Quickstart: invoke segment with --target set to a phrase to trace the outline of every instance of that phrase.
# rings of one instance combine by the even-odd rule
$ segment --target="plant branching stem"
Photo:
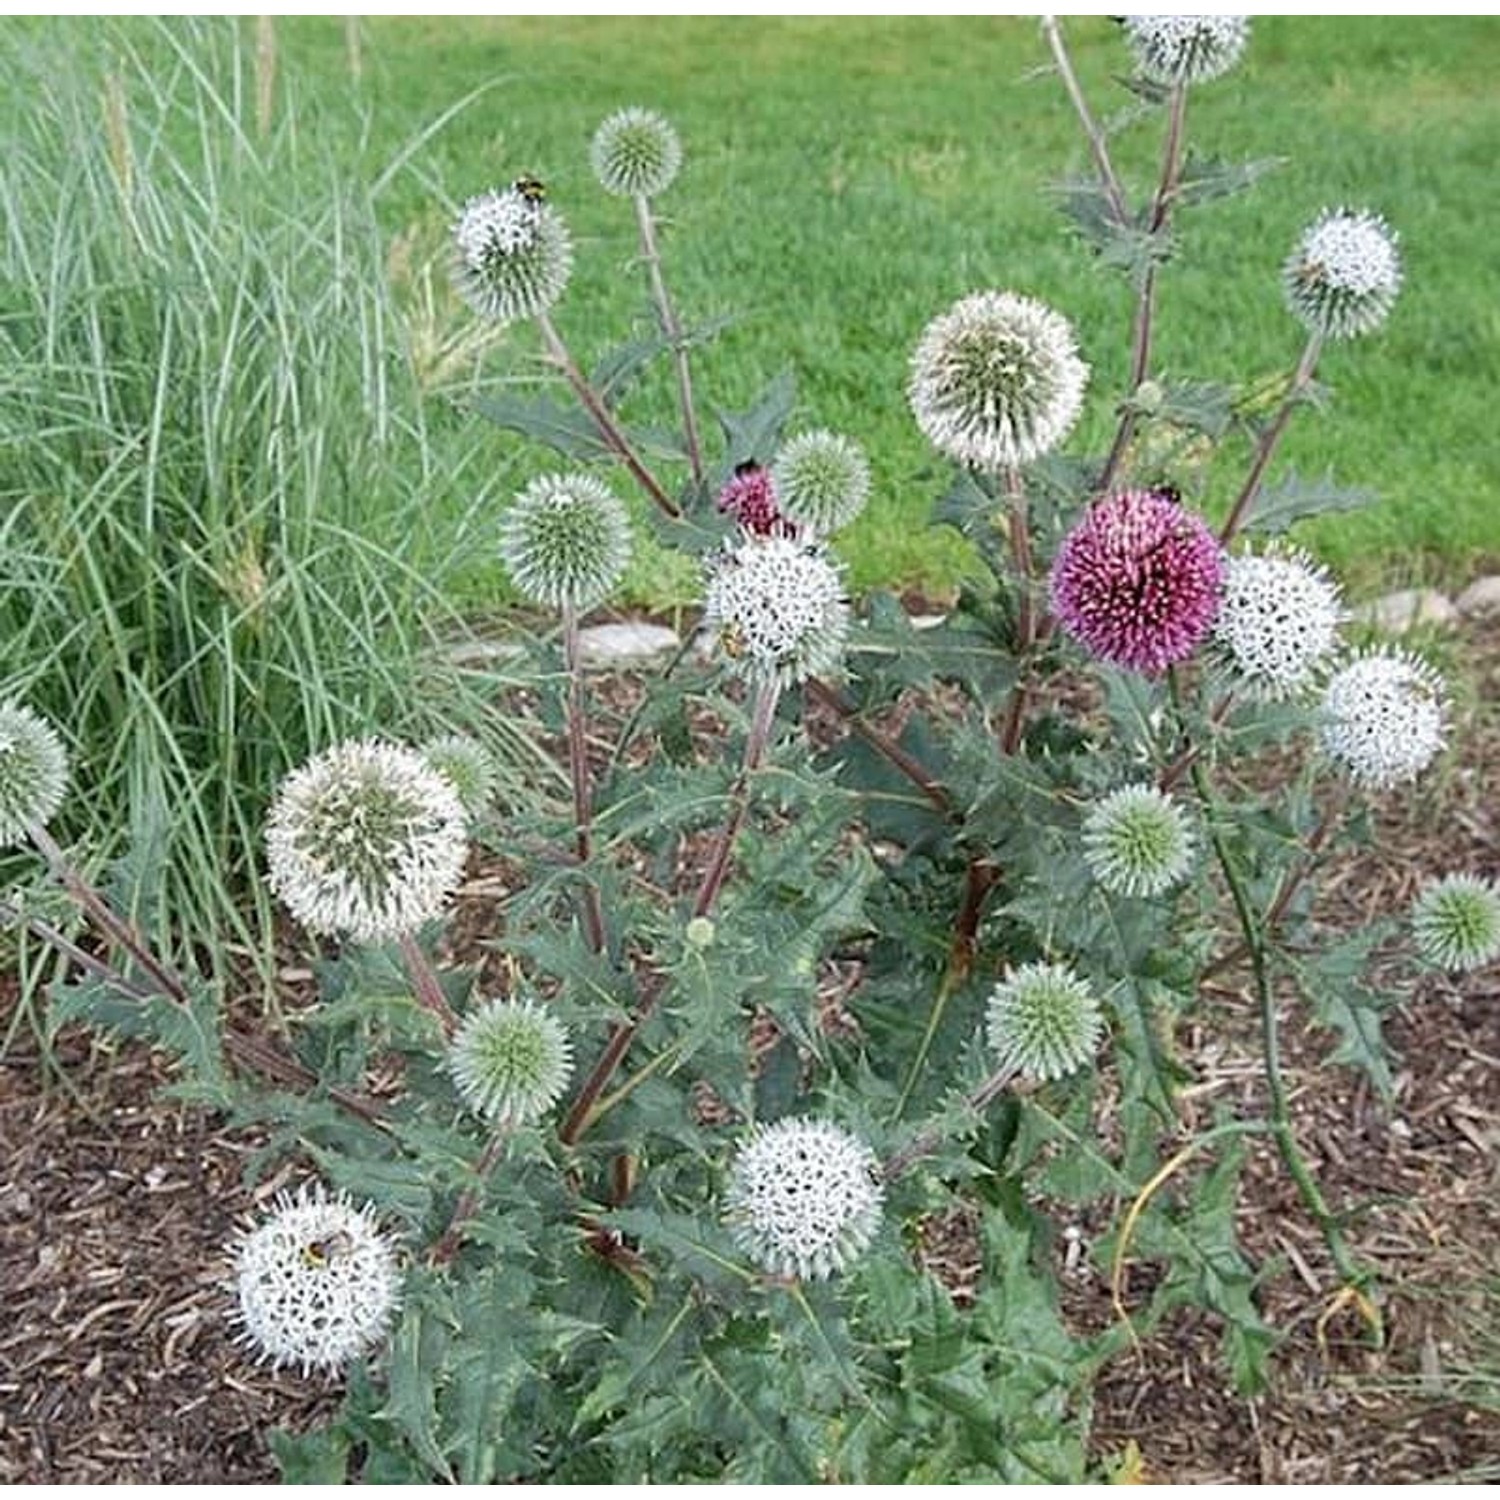
[[[437,1018],[446,1036],[451,1037],[458,1027],[458,1020],[448,1003],[434,968],[414,936],[408,933],[402,935],[399,941],[400,950],[419,1003]]]
[[[1239,867],[1222,834],[1219,813],[1206,770],[1200,761],[1192,765],[1193,782],[1202,806],[1216,859],[1230,892],[1250,960],[1261,1020],[1264,1072],[1270,1104],[1270,1128],[1283,1161],[1305,1205],[1320,1230],[1344,1285],[1359,1289],[1369,1284],[1369,1273],[1356,1263],[1340,1228],[1298,1146],[1291,1120],[1289,1100],[1281,1065],[1277,1011],[1269,971],[1266,929],[1255,911]]]
[[[604,953],[607,940],[599,889],[587,872],[592,850],[592,800],[587,752],[587,713],[580,647],[578,611],[573,605],[565,605],[562,614],[565,665],[567,674],[567,732],[570,777],[573,795],[576,854],[584,872],[582,891],[584,925],[587,942],[594,953]]]
[[[934,1125],[922,1131],[905,1146],[891,1155],[884,1164],[882,1174],[885,1181],[893,1181],[918,1161],[929,1155],[940,1145],[947,1133],[941,1125]],[[1009,1087],[1016,1075],[1014,1068],[1005,1068],[996,1071],[968,1096],[968,1102],[973,1111],[980,1112]]]
[[[642,195],[634,199],[643,258],[646,264],[662,333],[671,346],[675,368],[684,438],[694,485],[701,486],[704,480],[702,453],[694,402],[688,349],[680,323],[666,287],[650,201]]]
[[[638,456],[601,397],[592,387],[570,354],[549,314],[544,312],[537,315],[537,321],[549,359],[569,383],[594,424],[602,440],[619,459],[656,505],[671,518],[680,520],[681,510]]]
[[[1122,227],[1128,223],[1128,214],[1122,189],[1110,158],[1105,135],[1093,117],[1071,64],[1056,17],[1046,15],[1042,20],[1042,28],[1061,78],[1086,136],[1099,178],[1115,222]]]
[[[1013,756],[1021,746],[1030,694],[1030,652],[1045,639],[1052,625],[1045,611],[1038,617],[1034,599],[1037,584],[1035,562],[1030,542],[1029,506],[1020,470],[1012,465],[1003,472],[1008,511],[1008,537],[1016,574],[1019,602],[1016,632],[1017,641],[1018,677],[1009,694],[999,736],[999,747],[1002,755]]]
[[[1289,387],[1272,421],[1261,435],[1250,471],[1220,533],[1220,542],[1226,546],[1233,540],[1248,518],[1258,495],[1268,467],[1292,414],[1312,380],[1322,349],[1323,338],[1318,332],[1312,332],[1309,337]]]
[[[458,1251],[465,1228],[477,1211],[488,1179],[504,1153],[509,1137],[508,1127],[500,1127],[492,1135],[474,1169],[476,1181],[461,1192],[446,1228],[430,1252],[429,1261],[435,1267],[442,1267],[451,1263]]]

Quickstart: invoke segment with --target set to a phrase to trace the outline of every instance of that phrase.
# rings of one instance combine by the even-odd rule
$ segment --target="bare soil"
[[[1240,1229],[1250,1253],[1269,1267],[1259,1296],[1266,1318],[1285,1332],[1270,1393],[1251,1401],[1235,1395],[1223,1375],[1213,1319],[1186,1313],[1109,1367],[1095,1392],[1094,1445],[1099,1458],[1149,1482],[1401,1483],[1500,1474],[1500,1413],[1457,1400],[1458,1374],[1500,1322],[1500,969],[1457,980],[1426,978],[1392,1013],[1388,1030],[1403,1062],[1390,1108],[1354,1072],[1322,1063],[1331,1045],[1288,996],[1282,1018],[1297,1135],[1360,1257],[1379,1268],[1385,1346],[1372,1350],[1354,1308],[1335,1301],[1338,1280],[1271,1147],[1255,1148],[1246,1169]],[[263,1434],[272,1426],[309,1427],[338,1404],[338,1383],[260,1369],[233,1343],[224,1245],[280,1182],[245,1191],[241,1171],[259,1143],[158,1092],[169,1080],[156,1060],[138,1049],[113,1051],[81,1032],[65,1032],[47,1066],[23,1023],[0,1067],[0,1480],[12,1482],[264,1482],[277,1477]],[[1336,929],[1403,910],[1428,874],[1460,869],[1500,874],[1500,620],[1467,627],[1451,648],[1469,683],[1448,764],[1415,793],[1382,799],[1373,850],[1340,858],[1322,884],[1317,919]],[[1229,967],[1207,989],[1197,1022],[1178,1040],[1196,1076],[1187,1100],[1206,1120],[1219,1102],[1247,1112],[1262,1108],[1256,1017],[1245,978]],[[959,1295],[975,1273],[972,1232],[961,1218],[928,1226],[927,1253]],[[1085,1327],[1113,1317],[1109,1287],[1083,1256],[1067,1279],[1067,1311]],[[464,917],[479,930],[505,872],[477,871]],[[1410,988],[1393,956],[1392,994]],[[14,985],[0,992],[0,1014],[14,1005]]]

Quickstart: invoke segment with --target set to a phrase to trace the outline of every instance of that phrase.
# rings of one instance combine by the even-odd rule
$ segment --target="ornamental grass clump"
[[[275,954],[290,983],[278,1026],[251,1030],[223,960],[174,970],[135,922],[153,912],[150,842],[97,890],[42,827],[68,818],[59,745],[15,708],[0,714],[0,810],[88,919],[89,942],[10,909],[68,960],[47,1024],[86,1020],[161,1047],[193,1093],[263,1140],[253,1172],[314,1170],[330,1187],[288,1199],[241,1245],[226,1308],[251,1356],[347,1384],[323,1428],[275,1440],[287,1478],[474,1484],[1076,1482],[1100,1477],[1088,1427],[1090,1381],[1183,1319],[1223,1330],[1226,1380],[1251,1397],[1274,1378],[1273,1275],[1242,1238],[1241,1167],[1280,1172],[1308,1321],[1375,1344],[1384,1334],[1359,1182],[1319,1176],[1283,1065],[1282,1027],[1295,1018],[1299,1089],[1358,1069],[1373,1101],[1394,1099],[1392,952],[1399,942],[1445,1005],[1471,1003],[1464,976],[1500,957],[1500,900],[1486,875],[1451,876],[1335,935],[1311,888],[1337,852],[1422,778],[1463,720],[1433,669],[1399,650],[1343,651],[1339,584],[1287,531],[1359,497],[1283,468],[1282,434],[1330,403],[1310,399],[1324,342],[1401,309],[1368,222],[1324,234],[1289,272],[1256,244],[1268,334],[1239,370],[1166,366],[1156,339],[1177,308],[1176,264],[1201,252],[1189,220],[1264,175],[1187,140],[1189,93],[1240,61],[1245,18],[1150,17],[1109,34],[1132,102],[1114,129],[1150,130],[1159,165],[1145,183],[1122,178],[1053,17],[1041,31],[1096,177],[1060,195],[1099,272],[1121,278],[1086,321],[1009,290],[909,310],[912,348],[869,345],[869,391],[827,414],[779,375],[740,408],[699,398],[715,325],[684,322],[666,288],[675,245],[652,212],[686,148],[652,110],[576,120],[577,159],[469,202],[453,233],[460,283],[482,317],[534,321],[544,356],[478,388],[474,468],[536,476],[473,507],[521,602],[502,646],[515,660],[471,730],[485,745],[526,744],[539,773],[504,764],[504,798],[473,741],[425,739],[412,693],[313,714],[311,758],[267,794],[265,883],[290,914]],[[917,620],[881,590],[853,600],[830,540],[848,524],[886,525],[872,472],[931,487],[934,518],[964,543],[968,577],[942,619]],[[556,198],[581,192],[590,129],[598,187],[639,256],[585,252],[644,277],[650,317],[580,363],[551,320],[569,265]],[[634,534],[641,566],[700,581],[678,651],[600,671],[580,624],[621,590]],[[904,389],[928,458],[890,468],[847,414]],[[1201,1047],[1237,1090],[1206,1109]],[[1308,326],[1300,353],[1277,307],[1290,294]],[[1119,385],[1093,390],[1079,344]]]

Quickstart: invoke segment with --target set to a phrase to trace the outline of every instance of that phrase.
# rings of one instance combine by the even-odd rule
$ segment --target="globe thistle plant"
[[[992,472],[1029,463],[1058,445],[1079,416],[1089,371],[1077,354],[1072,328],[1065,318],[1038,301],[1010,292],[987,291],[967,296],[929,324],[914,351],[908,395],[918,427],[938,449],[961,464]]]
[[[1160,493],[1126,490],[1096,502],[1063,540],[1051,573],[1051,608],[1068,631],[1097,658],[1153,676],[1191,656],[1211,630],[1218,610],[1224,574],[1223,551],[1203,520]]]
[[[562,1094],[572,1073],[572,1050],[567,1031],[548,1011],[532,1000],[491,1000],[466,1018],[451,1042],[447,1066],[466,1107],[497,1126],[512,1127],[531,1123],[545,1113]]]
[[[782,513],[772,472],[752,459],[737,465],[717,497],[717,510],[735,520],[742,529],[759,536],[793,535],[796,529]]]
[[[1358,655],[1329,679],[1322,701],[1321,740],[1326,753],[1358,786],[1381,791],[1415,779],[1440,752],[1446,737],[1446,704],[1440,676],[1422,660],[1388,648]]]
[[[454,734],[437,738],[423,745],[421,752],[431,767],[451,782],[471,822],[479,818],[488,810],[493,799],[499,774],[494,758],[479,741],[467,735]]]
[[[1347,339],[1373,332],[1387,319],[1400,289],[1403,275],[1396,234],[1382,217],[1371,212],[1326,208],[1306,231],[1283,267],[1283,280],[1288,304],[1295,317],[1312,332],[1329,339]]]
[[[347,936],[361,943],[391,942],[407,936],[440,914],[461,876],[467,853],[466,816],[457,791],[419,752],[379,740],[348,741],[314,758],[283,781],[268,816],[266,838],[270,885],[298,921],[312,933]]]
[[[987,1004],[987,1039],[1002,1069],[1041,1081],[1061,1078],[1085,1065],[1094,1055],[1104,1028],[1101,1009],[1089,986],[1066,965],[1030,963],[1011,968],[993,991]]]
[[[1141,73],[1150,81],[1165,86],[1206,82],[1223,75],[1239,61],[1248,39],[1249,17],[1248,16],[1137,16],[1124,18],[1125,33]]]
[[[882,1196],[876,1157],[864,1143],[830,1121],[807,1118],[788,1118],[758,1128],[738,1154],[730,1170],[725,1217],[737,1242],[763,1270],[775,1275],[821,1280],[842,1269],[866,1248],[880,1227]]]
[[[1343,615],[1339,589],[1326,570],[1299,551],[1234,556],[1226,563],[1223,593],[1213,631],[1216,645],[1241,686],[1261,700],[1284,700],[1306,689],[1331,659],[1339,646],[1339,628]]]
[[[1142,783],[1119,789],[1096,803],[1084,820],[1082,838],[1084,857],[1092,874],[1109,893],[1128,896],[1155,896],[1183,880],[1193,865],[1194,841],[1186,816],[1177,802],[1150,783]]]
[[[59,808],[69,784],[68,758],[57,732],[47,721],[19,702],[0,703],[0,847],[7,847],[25,839],[30,828],[45,827]]]
[[[585,611],[599,605],[619,583],[631,556],[630,522],[624,505],[602,481],[584,472],[540,475],[525,488],[502,517],[499,526],[499,549],[514,586],[528,601],[551,608]]]
[[[233,1248],[240,1341],[275,1368],[298,1365],[305,1374],[317,1370],[335,1374],[373,1347],[384,1336],[399,1301],[399,1277],[396,1247],[380,1231],[371,1205],[355,1209],[345,1197],[330,1198],[321,1187],[304,1187],[295,1195],[279,1194],[272,1215]]]
[[[781,508],[789,519],[814,536],[827,537],[853,520],[866,506],[871,486],[870,467],[860,447],[847,437],[825,430],[816,430],[791,437],[778,452],[772,470]]]
[[[676,132],[669,122],[651,110],[630,106],[611,115],[600,124],[591,142],[590,157],[595,176],[606,192],[618,196],[651,198],[663,192],[675,178],[682,163],[682,148]]]
[[[1413,905],[1411,916],[1414,937],[1420,957],[1432,965],[1450,971],[1472,971],[1500,958],[1500,889],[1494,882],[1464,874],[1453,874],[1428,883]]]
[[[841,660],[849,612],[839,572],[820,544],[804,544],[785,536],[759,537],[745,532],[710,563],[703,623],[716,633],[737,670],[750,680],[787,686],[836,670]]]
[[[454,282],[460,294],[479,315],[503,325],[543,314],[556,304],[566,287],[572,268],[572,244],[565,222],[541,195],[541,186],[530,179],[522,179],[514,185],[468,199],[454,229]]]

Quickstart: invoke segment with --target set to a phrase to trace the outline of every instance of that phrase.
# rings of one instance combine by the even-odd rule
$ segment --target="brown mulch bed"
[[[1388,1030],[1403,1061],[1390,1109],[1353,1073],[1321,1064],[1330,1046],[1289,996],[1283,1023],[1298,1135],[1335,1209],[1350,1211],[1353,1248],[1380,1271],[1386,1347],[1371,1351],[1352,1312],[1329,1304],[1338,1281],[1273,1151],[1256,1145],[1246,1165],[1240,1231],[1251,1255],[1272,1265],[1260,1295],[1266,1318],[1289,1335],[1275,1356],[1271,1391],[1251,1401],[1235,1395],[1222,1374],[1213,1319],[1186,1312],[1109,1367],[1095,1391],[1094,1451],[1108,1461],[1134,1446],[1148,1482],[1423,1482],[1500,1466],[1500,1414],[1457,1401],[1451,1376],[1472,1354],[1478,1325],[1500,1319],[1500,979],[1495,967],[1459,982],[1425,978],[1393,1013]],[[308,1427],[338,1404],[338,1384],[257,1368],[233,1341],[223,1246],[279,1181],[244,1190],[241,1173],[256,1146],[195,1109],[159,1098],[163,1070],[140,1050],[109,1051],[79,1032],[64,1033],[53,1070],[45,1068],[24,1024],[0,1069],[0,1482],[256,1482],[276,1477],[263,1434],[273,1425]],[[1500,620],[1468,628],[1454,647],[1472,688],[1449,765],[1413,795],[1387,798],[1379,810],[1374,851],[1342,857],[1324,884],[1316,918],[1336,929],[1403,909],[1427,873],[1457,869],[1500,872]],[[1220,974],[1181,1045],[1197,1076],[1187,1098],[1205,1121],[1220,1102],[1244,1114],[1261,1109],[1254,1008],[1242,975]],[[1067,1311],[1087,1328],[1111,1319],[1109,1288],[1081,1254],[1065,1277]],[[959,1288],[978,1271],[962,1218],[928,1226],[926,1250]],[[463,916],[477,933],[513,872],[482,871]],[[1410,988],[1393,957],[1392,992]],[[1071,1226],[1085,1246],[1094,1225]]]

